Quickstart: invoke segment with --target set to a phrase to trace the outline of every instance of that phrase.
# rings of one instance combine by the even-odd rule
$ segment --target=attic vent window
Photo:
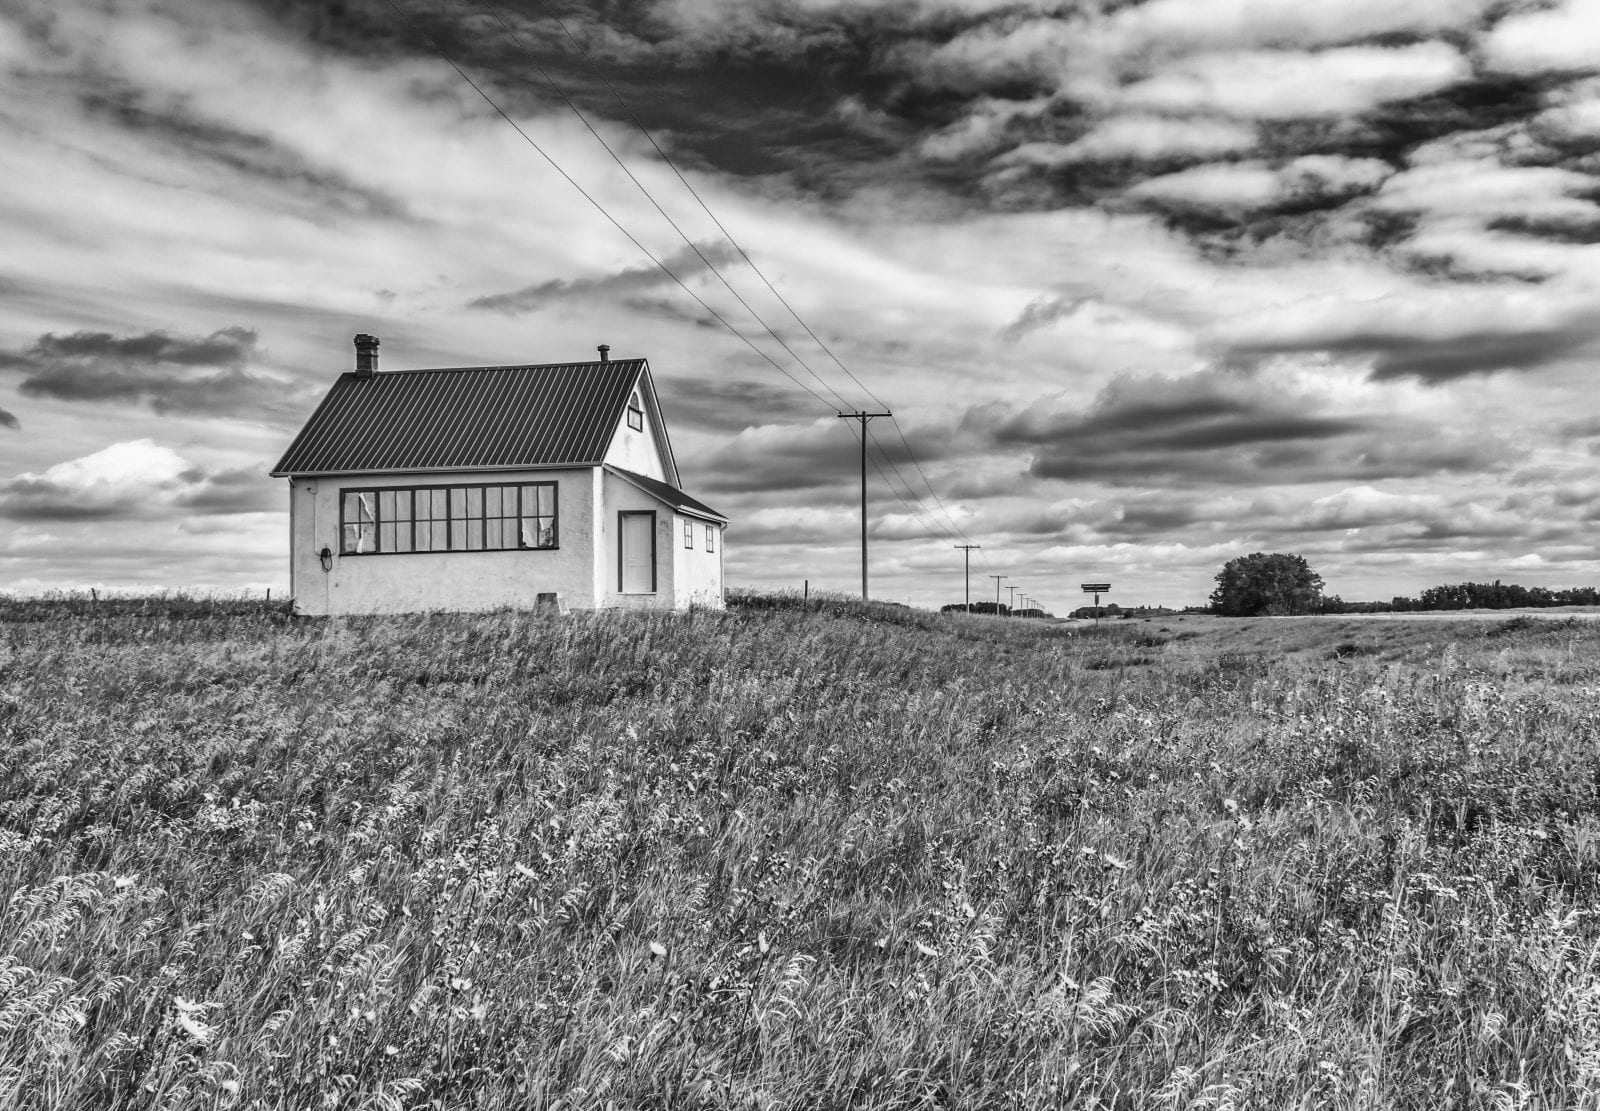
[[[638,393],[634,392],[630,399],[627,415],[628,426],[635,431],[643,431],[643,413]]]

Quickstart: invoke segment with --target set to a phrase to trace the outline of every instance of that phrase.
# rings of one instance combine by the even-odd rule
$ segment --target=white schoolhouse
[[[648,365],[643,358],[609,360],[606,345],[594,362],[378,372],[376,337],[356,336],[356,370],[341,374],[271,474],[289,480],[291,588],[297,612],[314,615],[451,611],[540,606],[674,609],[723,605],[723,515],[683,492]]]

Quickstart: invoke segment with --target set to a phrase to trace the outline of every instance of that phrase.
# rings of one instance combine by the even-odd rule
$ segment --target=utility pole
[[[1020,589],[1014,585],[1006,587],[1007,591],[1012,592],[1008,596],[1008,606],[1011,612],[1007,616],[1014,616],[1015,604],[1014,606],[1015,592]]]
[[[999,616],[1000,602],[1001,581],[1007,577],[1003,575],[990,575],[990,577],[996,581],[996,609],[995,613],[997,617]]]
[[[964,550],[965,564],[965,609],[969,616],[971,611],[970,592],[970,551],[981,548],[981,545],[969,544],[957,544],[955,548]]]
[[[870,420],[877,417],[889,417],[893,414],[889,412],[875,413],[860,411],[852,413],[837,413],[839,419],[853,419],[859,421],[861,446],[860,459],[861,489],[861,591],[863,602],[868,601],[868,579],[867,534],[868,528],[866,474],[867,452],[867,425]]]

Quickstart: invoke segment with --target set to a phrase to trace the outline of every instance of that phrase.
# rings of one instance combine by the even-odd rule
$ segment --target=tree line
[[[1505,584],[1501,582],[1448,584],[1427,588],[1418,597],[1396,596],[1389,602],[1344,602],[1339,596],[1323,594],[1324,581],[1300,555],[1279,553],[1255,553],[1230,560],[1216,576],[1216,587],[1209,599],[1211,611],[1223,616],[1279,616],[1373,612],[1398,612],[1590,605],[1600,605],[1600,587],[1578,587],[1556,589]]]

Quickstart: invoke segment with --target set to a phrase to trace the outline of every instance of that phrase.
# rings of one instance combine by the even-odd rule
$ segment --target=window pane
[[[432,547],[432,523],[427,520],[417,521],[415,526],[416,532],[415,551],[429,551]]]
[[[471,487],[466,490],[467,500],[467,515],[471,518],[481,519],[483,515],[483,487]]]
[[[448,491],[440,488],[432,488],[431,492],[431,518],[436,521],[448,520],[447,503]]]
[[[396,527],[395,542],[391,550],[397,552],[410,552],[412,548],[412,534],[413,526],[408,519],[397,523]]]
[[[552,517],[540,518],[539,538],[541,547],[551,548],[556,547],[555,519]]]
[[[392,552],[396,550],[396,526],[391,520],[384,520],[379,527],[379,550],[383,552]]]
[[[402,489],[394,492],[395,496],[394,519],[398,522],[409,522],[412,518],[411,508],[412,498],[410,489]]]
[[[450,511],[449,515],[452,521],[463,521],[467,515],[466,508],[466,489],[459,487],[449,490]]]
[[[376,496],[374,492],[369,491],[358,494],[358,504],[359,522],[363,524],[374,523],[376,518]]]
[[[359,526],[354,524],[345,524],[343,528],[341,543],[341,554],[353,554],[358,550]]]
[[[485,512],[488,517],[497,517],[502,515],[501,504],[501,493],[503,488],[498,486],[488,486],[485,491]]]
[[[466,550],[467,546],[466,539],[466,529],[467,523],[464,518],[451,519],[450,526],[450,550],[457,551]]]
[[[515,549],[519,546],[518,527],[518,521],[514,518],[503,518],[500,523],[500,548],[505,549]]]
[[[395,517],[396,492],[392,490],[381,490],[378,494],[378,511],[380,520],[386,522],[393,521]]]
[[[552,484],[538,486],[537,514],[543,516],[553,516],[555,512],[556,487]]]
[[[484,522],[474,519],[467,522],[467,549],[474,551],[484,550]]]
[[[343,496],[342,515],[344,521],[353,524],[359,521],[359,495],[354,492],[346,492]]]

